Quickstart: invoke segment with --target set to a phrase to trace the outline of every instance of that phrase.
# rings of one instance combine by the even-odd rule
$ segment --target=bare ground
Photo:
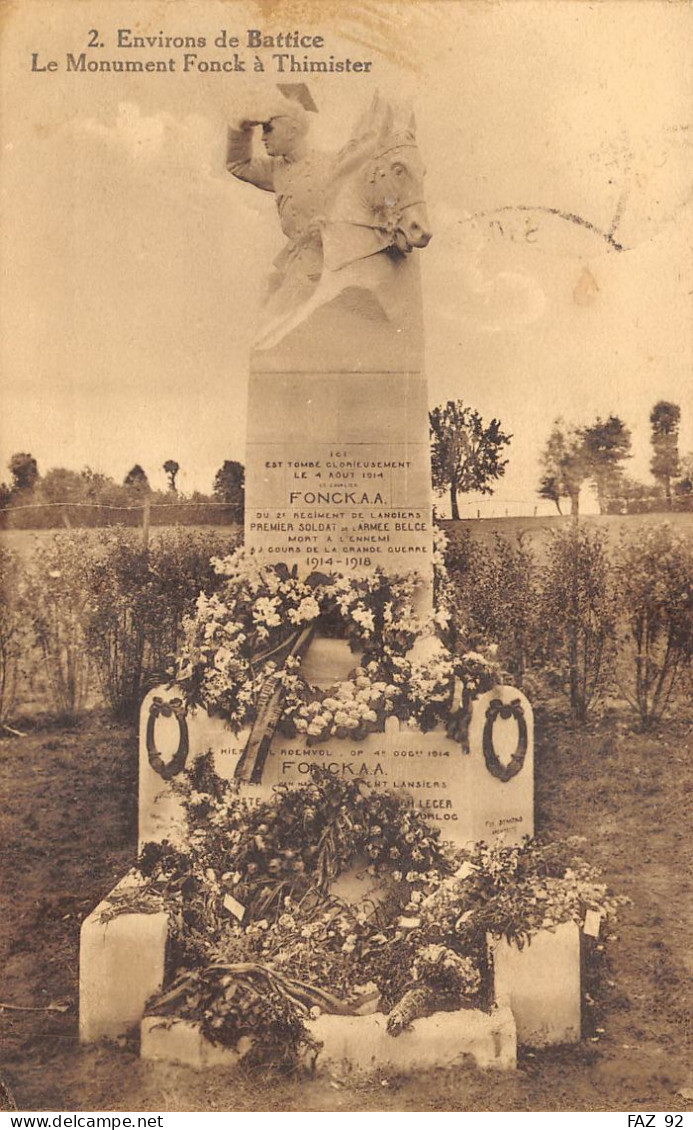
[[[136,742],[132,733],[94,713],[73,729],[34,722],[25,737],[0,739],[0,764],[3,920],[0,929],[3,1003],[39,1008],[68,1005],[65,1011],[0,1011],[2,1074],[20,1110],[187,1111],[323,1111],[684,1110],[691,1081],[692,856],[687,820],[690,811],[693,728],[690,719],[676,720],[652,735],[634,734],[617,714],[576,731],[564,717],[538,718],[537,785],[538,828],[554,836],[585,835],[584,855],[601,866],[611,887],[630,896],[632,904],[623,911],[604,996],[596,1009],[586,1009],[583,1041],[579,1046],[523,1054],[516,1073],[500,1075],[469,1067],[396,1077],[386,1071],[367,1078],[263,1079],[139,1062],[135,1041],[83,1048],[76,1041],[79,923],[132,863],[135,849]]]

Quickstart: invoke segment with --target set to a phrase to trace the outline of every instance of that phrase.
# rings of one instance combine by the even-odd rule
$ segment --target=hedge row
[[[0,546],[0,722],[6,723],[20,707],[20,693],[40,685],[48,707],[62,716],[75,716],[96,691],[117,718],[134,717],[146,684],[164,678],[171,667],[179,642],[183,616],[191,610],[201,589],[212,592],[219,582],[209,559],[230,552],[239,536],[227,531],[170,530],[153,538],[148,549],[144,548],[140,535],[129,529],[119,528],[88,532],[83,530],[59,533],[37,546],[27,559]]]
[[[460,647],[495,647],[509,677],[533,698],[560,692],[566,695],[576,719],[584,720],[591,708],[611,694],[630,703],[643,726],[652,726],[663,716],[687,674],[693,657],[693,544],[664,523],[639,529],[637,537],[610,545],[602,534],[577,525],[555,531],[540,557],[526,535],[510,538],[497,535],[491,546],[474,540],[468,531],[456,531],[447,551],[448,578],[444,594]],[[145,687],[169,674],[180,641],[182,620],[202,589],[211,594],[220,583],[209,559],[231,551],[239,536],[228,531],[174,529],[153,538],[147,550],[134,530],[118,529],[58,533],[25,558],[0,546],[0,725],[26,710],[26,697],[38,687],[48,707],[61,715],[75,716],[96,693],[117,718],[135,717]]]
[[[693,541],[666,523],[644,526],[612,543],[604,533],[575,523],[553,532],[540,555],[525,533],[513,539],[497,535],[491,546],[474,541],[468,531],[457,532],[447,548],[454,619],[474,646],[497,645],[499,657],[511,679],[526,689],[530,698],[557,691],[565,692],[576,720],[584,720],[591,708],[608,696],[630,703],[643,727],[654,725],[663,716],[689,672],[693,650]]]

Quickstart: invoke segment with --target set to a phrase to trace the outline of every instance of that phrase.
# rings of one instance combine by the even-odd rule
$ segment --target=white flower
[[[370,609],[366,609],[361,606],[357,606],[351,613],[353,620],[368,632],[372,632],[375,626],[373,613]]]
[[[306,597],[301,600],[298,608],[288,610],[288,619],[294,624],[298,624],[306,622],[312,622],[319,614],[319,606],[316,600],[312,597]]]
[[[436,624],[443,629],[447,628],[451,618],[449,613],[446,609],[440,608],[433,614],[433,619]]]
[[[259,625],[265,625],[268,627],[273,627],[281,625],[282,620],[277,611],[280,603],[278,597],[261,597],[256,600],[253,609],[253,622]]]
[[[228,662],[233,657],[231,652],[228,648],[222,647],[216,651],[214,658],[214,665],[217,670],[223,670]]]

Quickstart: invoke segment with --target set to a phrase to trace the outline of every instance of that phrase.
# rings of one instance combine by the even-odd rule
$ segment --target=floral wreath
[[[497,685],[501,674],[492,658],[446,645],[445,635],[449,620],[441,577],[442,553],[436,555],[438,607],[431,617],[420,617],[415,610],[415,601],[424,579],[417,573],[388,574],[380,568],[350,575],[313,573],[304,578],[284,563],[268,562],[262,554],[240,550],[212,564],[225,581],[220,591],[209,597],[201,593],[194,614],[184,621],[184,640],[175,675],[188,706],[200,705],[225,718],[236,732],[255,722],[263,688],[270,677],[282,687],[282,715],[278,726],[288,736],[304,735],[310,745],[332,737],[362,740],[368,733],[384,731],[386,718],[393,717],[427,731],[441,722],[454,730],[475,696]],[[346,639],[355,653],[354,666],[346,679],[326,689],[312,685],[302,675],[300,645],[315,632]],[[438,637],[434,652],[421,659],[410,653],[416,639]]]

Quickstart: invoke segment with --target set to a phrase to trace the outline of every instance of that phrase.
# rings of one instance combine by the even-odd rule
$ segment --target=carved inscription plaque
[[[379,565],[391,572],[416,569],[426,574],[431,570],[431,495],[425,383],[419,374],[356,374],[335,376],[307,374],[272,375],[254,374],[251,378],[250,412],[247,454],[246,544],[264,551],[270,560],[300,565],[301,570],[324,569],[347,572],[360,567],[373,568]]]

